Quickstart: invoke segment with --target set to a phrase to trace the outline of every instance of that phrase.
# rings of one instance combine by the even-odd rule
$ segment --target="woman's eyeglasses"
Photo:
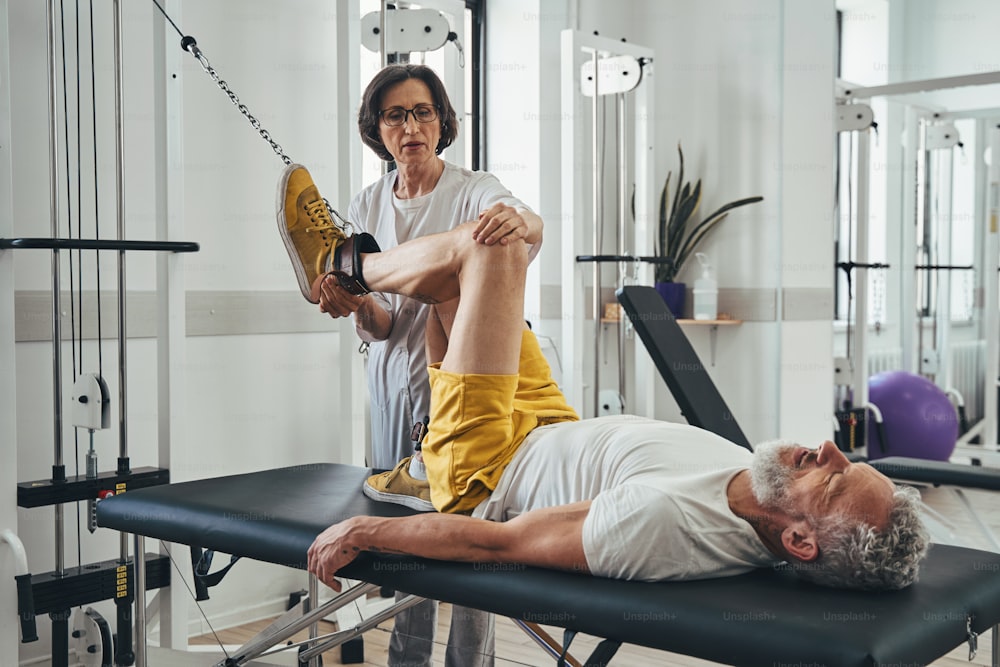
[[[410,109],[397,106],[388,108],[381,111],[380,115],[383,121],[387,126],[392,127],[403,126],[406,122],[407,116],[412,114],[415,121],[419,123],[427,123],[432,122],[438,119],[438,113],[436,105],[424,104],[419,104]]]

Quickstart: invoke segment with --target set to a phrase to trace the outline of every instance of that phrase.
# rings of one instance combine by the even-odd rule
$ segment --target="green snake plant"
[[[702,194],[702,184],[700,178],[693,187],[690,182],[684,183],[684,154],[678,143],[680,162],[678,177],[673,200],[669,205],[671,172],[667,177],[660,199],[656,256],[668,260],[655,265],[655,281],[660,282],[673,282],[678,272],[703,238],[728,216],[729,212],[736,208],[762,201],[763,197],[759,196],[750,197],[731,202],[722,206],[701,221],[696,220]]]

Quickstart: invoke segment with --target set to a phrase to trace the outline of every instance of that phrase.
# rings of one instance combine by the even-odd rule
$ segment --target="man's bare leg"
[[[384,252],[361,255],[366,284],[374,291],[396,293],[440,306],[449,319],[453,307],[454,314],[441,369],[455,373],[517,375],[523,317],[525,279],[528,262],[527,245],[521,241],[487,246],[472,240],[473,223],[446,232],[414,239]],[[323,277],[320,291],[339,289],[335,278]],[[445,303],[455,300],[455,305]]]
[[[523,305],[528,250],[524,241],[486,246],[472,239],[473,224],[447,232],[413,240],[384,252],[362,253],[359,258],[366,286],[373,291],[396,293],[436,305],[429,323],[427,341],[429,362],[441,364],[433,373],[442,373],[451,378],[448,382],[463,382],[462,378],[480,378],[476,381],[493,395],[510,384],[511,400],[516,387],[524,326]],[[439,450],[450,445],[451,424],[455,424],[455,402],[447,403],[445,416],[438,422],[441,405],[432,397],[431,433],[437,426],[438,436],[427,440],[421,456],[407,457],[392,470],[369,477],[364,487],[364,493],[375,500],[398,503],[423,511],[436,509],[435,494],[454,485],[449,470],[450,456]],[[313,287],[321,305],[335,299],[341,284],[337,275],[321,278]],[[509,434],[498,433],[473,447],[488,459],[491,451],[510,449]],[[441,499],[441,510],[448,511],[452,504]],[[456,470],[457,479],[464,479],[467,472]]]
[[[453,301],[433,306],[427,321],[425,332],[425,354],[429,366],[443,361],[448,345],[448,337],[458,303]]]

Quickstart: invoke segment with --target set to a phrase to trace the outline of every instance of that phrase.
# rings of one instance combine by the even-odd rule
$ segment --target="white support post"
[[[990,161],[987,178],[984,227],[983,278],[983,330],[986,341],[985,358],[984,411],[981,441],[988,447],[995,448],[998,442],[997,423],[998,396],[997,379],[1000,367],[1000,295],[998,284],[1000,277],[1000,244],[998,240],[1000,224],[1000,121],[995,120],[989,123],[984,144],[990,147]]]
[[[591,111],[590,139],[591,143],[591,216],[591,253],[599,256],[602,239],[604,216],[603,178],[601,148],[602,133],[606,132],[601,95],[604,91],[600,86],[599,64],[600,54],[597,49],[593,49],[590,54],[594,75],[594,90],[590,101]],[[593,319],[594,342],[592,371],[593,387],[591,394],[593,411],[589,416],[597,416],[599,412],[600,374],[600,355],[602,334],[600,321],[602,312],[601,303],[601,291],[603,272],[602,263],[595,262],[590,266],[592,287],[590,312]]]
[[[0,458],[5,462],[0,468],[0,488],[7,490],[0,504],[0,531],[17,528],[17,513],[14,489],[17,483],[16,371],[14,327],[14,252],[0,250],[0,377]],[[13,162],[11,152],[12,137],[10,107],[10,63],[8,11],[8,0],[0,0],[0,237],[13,237],[13,189],[12,184]],[[14,658],[18,655],[19,633],[15,602],[17,598],[14,580],[14,560],[6,550],[0,549],[0,599],[4,602],[0,616],[0,655]]]
[[[562,207],[565,223],[561,229],[563,253],[562,259],[563,367],[562,387],[570,404],[578,410],[583,408],[586,385],[584,372],[585,344],[582,327],[576,320],[588,311],[583,276],[575,267],[575,256],[586,252],[586,234],[577,220],[585,218],[586,208],[582,183],[585,160],[584,127],[575,119],[583,117],[583,99],[577,83],[577,77],[580,47],[578,31],[566,30],[561,33],[561,49],[562,167]]]
[[[156,212],[156,236],[159,241],[184,241],[183,77],[175,75],[181,72],[183,53],[173,31],[159,13],[155,11],[151,27],[154,59],[154,157]],[[186,303],[184,268],[185,253],[156,253],[157,283],[157,466],[170,470],[174,462],[172,442],[183,440],[185,423]],[[161,647],[182,650],[187,648],[187,623],[190,598],[183,585],[173,585],[156,597],[159,606]],[[180,21],[182,9],[180,0],[167,0],[164,7],[169,15]],[[188,558],[175,559],[181,569],[179,576],[190,577]],[[145,556],[135,553],[136,563]],[[136,635],[144,629],[136,626]]]
[[[361,145],[355,118],[357,101],[360,97],[360,36],[357,27],[360,23],[360,10],[358,0],[336,0],[336,35],[337,51],[342,57],[337,58],[334,87],[345,92],[337,97],[337,153],[343,158],[337,172],[336,209],[345,211],[352,195],[362,188]],[[340,321],[338,359],[345,372],[340,375],[340,405],[342,422],[348,426],[341,432],[347,443],[341,450],[342,462],[363,466],[370,459],[368,445],[370,435],[368,390],[358,391],[358,387],[367,388],[364,358],[358,352],[359,340],[354,331],[353,319],[348,318]]]
[[[900,276],[899,305],[899,322],[901,357],[901,370],[915,373],[917,366],[916,329],[920,324],[916,311],[916,247],[915,224],[917,212],[917,195],[911,187],[905,190],[902,199],[902,208],[898,275]],[[912,106],[907,106],[905,114],[905,137],[903,151],[903,184],[916,184],[918,177],[917,162],[921,159],[920,140],[920,118],[917,112]]]
[[[444,63],[443,82],[458,116],[460,126],[464,126],[468,119],[465,110],[466,91],[466,70],[474,65],[466,60],[462,66],[462,56],[455,44],[446,42],[442,48]],[[464,0],[423,0],[420,4],[421,8],[436,9],[448,18],[451,31],[457,35],[457,42],[465,49],[468,43],[465,31],[465,22],[464,18],[465,4]],[[460,131],[448,150],[449,160],[457,164],[464,164],[466,152],[466,133]]]
[[[655,117],[653,87],[656,64],[647,63],[643,70],[643,80],[633,93],[634,141],[633,158],[634,162],[635,210],[633,252],[636,256],[654,255],[657,215],[657,195],[654,183],[654,160],[655,154],[653,121]],[[626,330],[631,335],[632,347],[632,371],[628,376],[632,381],[627,406],[628,412],[650,417],[655,415],[655,384],[661,381],[654,365],[642,356],[647,354],[635,337],[634,332],[630,326]],[[636,279],[639,284],[652,285],[654,272],[651,264],[640,264],[636,269]],[[643,360],[640,364],[634,361],[637,357]],[[647,57],[652,58],[652,50]]]
[[[595,324],[584,319],[591,310],[585,276],[592,267],[577,267],[576,256],[592,254],[591,239],[587,223],[593,216],[586,203],[593,187],[589,182],[597,158],[586,150],[588,134],[585,130],[586,109],[591,102],[585,99],[580,86],[580,67],[596,52],[601,56],[627,55],[644,62],[643,79],[651,75],[652,49],[572,30],[561,32],[562,216],[568,222],[561,229],[563,254],[561,258],[563,330],[563,370],[562,387],[570,403],[583,416],[593,416],[585,408],[601,388],[587,382],[585,359],[596,365],[585,333]],[[632,255],[650,254],[652,246],[652,140],[653,99],[650,82],[642,80],[631,94],[635,97],[632,120],[635,138],[634,175],[636,186],[636,217]],[[628,376],[633,378],[635,388],[629,392],[637,401],[628,407],[630,412],[652,416],[655,403],[653,388],[656,376],[650,364],[635,364],[636,370]],[[652,272],[647,265],[639,270],[639,280],[650,284]],[[601,285],[590,285],[596,291]]]
[[[943,265],[950,265],[952,261],[951,243],[952,237],[953,147],[933,149],[931,163],[935,168],[932,180],[934,209],[931,213],[931,222],[937,253],[933,257],[932,264]],[[952,376],[950,359],[951,353],[951,271],[946,269],[931,272],[936,284],[933,316],[936,322],[936,336],[934,342],[936,353],[935,384],[944,391],[951,388]]]
[[[855,317],[853,332],[853,395],[853,406],[864,407],[868,402],[867,337],[868,333],[868,270],[864,265],[870,263],[869,250],[869,213],[870,159],[871,129],[867,128],[858,132],[856,200],[856,212],[857,226],[855,248],[855,261],[859,266],[853,269],[852,286],[854,291]]]

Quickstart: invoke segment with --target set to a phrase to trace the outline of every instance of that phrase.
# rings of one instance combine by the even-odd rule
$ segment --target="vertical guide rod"
[[[125,240],[124,203],[124,168],[123,151],[124,135],[123,114],[122,29],[120,0],[113,1],[114,46],[114,65],[115,83],[114,87],[115,107],[115,152],[117,208],[116,208],[118,240]],[[127,377],[126,340],[126,301],[125,250],[118,250],[118,340],[119,366],[119,453],[118,472],[123,473],[129,472],[128,457],[126,415],[127,411],[126,397]],[[127,541],[123,534],[122,543],[123,558],[127,552]]]
[[[1000,341],[997,336],[1000,331],[1000,310],[998,306],[1000,288],[998,284],[1000,251],[1000,185],[1000,133],[1000,123],[991,123],[989,133],[977,131],[977,136],[985,136],[993,157],[987,171],[986,182],[984,253],[982,278],[983,290],[983,335],[986,340],[984,365],[985,375],[983,398],[984,404],[983,428],[981,441],[984,447],[995,449],[998,443],[997,421],[998,389],[996,380],[1000,367]],[[1000,629],[995,627],[993,631],[994,642]],[[994,647],[994,659],[1000,657]]]
[[[134,564],[135,618],[135,628],[134,657],[136,667],[147,667],[147,647],[145,635],[146,625],[146,610],[145,606],[146,592],[146,569],[144,537],[137,534],[133,536],[135,544],[134,551],[135,555]]]
[[[145,667],[146,661],[144,640],[133,645],[132,638],[145,637],[145,596],[137,593],[145,590],[145,562],[142,539],[137,537],[134,555],[136,579],[144,582],[141,589],[136,584],[135,607],[134,616],[128,598],[116,598],[117,625],[119,640],[115,650],[115,664],[131,665],[139,652],[138,667]],[[124,203],[124,164],[123,153],[124,135],[123,112],[122,29],[121,0],[113,0],[114,66],[116,200],[117,240],[125,240]],[[127,442],[127,419],[126,294],[126,258],[124,250],[119,250],[117,259],[118,299],[119,414],[119,453],[117,468],[119,475],[130,472]],[[127,566],[129,545],[127,533],[121,532],[119,538],[120,565]]]
[[[124,215],[124,172],[123,149],[124,137],[122,92],[123,88],[122,57],[122,29],[120,0],[114,0],[113,5],[115,97],[115,129],[116,198],[117,236],[118,240],[125,240]],[[118,345],[119,367],[119,445],[118,473],[129,473],[126,418],[127,410],[126,392],[127,382],[126,331],[126,301],[125,250],[119,250],[117,263],[118,293]],[[128,538],[123,532],[120,536],[120,555],[123,562],[127,561],[128,553]]]
[[[307,608],[303,608],[303,614],[313,610],[320,606],[319,597],[319,581],[315,574],[310,573],[308,580],[308,599]],[[310,624],[308,635],[310,640],[316,640],[319,636],[318,622]],[[320,655],[308,659],[308,667],[318,667],[322,664]],[[314,642],[311,646],[315,646]]]
[[[991,663],[992,667],[997,667],[1000,663],[1000,625],[994,625],[991,630]]]
[[[932,163],[935,167],[935,177],[930,186],[935,187],[933,217],[933,236],[936,254],[934,264],[948,265],[952,263],[952,231],[953,209],[952,203],[954,147],[936,149],[933,154]],[[934,339],[937,367],[934,373],[935,384],[945,392],[952,388],[952,366],[950,358],[951,340],[951,325],[952,271],[943,270],[929,273],[936,273],[935,280],[933,321],[936,329]]]
[[[51,257],[52,281],[52,334],[53,356],[53,412],[54,448],[53,481],[65,481],[62,441],[62,416],[61,381],[62,377],[61,340],[61,296],[60,257],[58,249],[53,249]],[[54,0],[49,0],[46,4],[48,78],[49,150],[50,174],[50,228],[53,239],[58,236],[57,144],[58,140],[58,126],[56,114],[56,88],[55,19]],[[57,576],[63,576],[65,566],[64,559],[63,506],[58,504],[54,506],[55,552],[55,572]]]
[[[627,153],[626,98],[624,93],[620,92],[616,94],[617,100],[617,117],[618,163],[617,178],[619,211],[618,240],[617,251],[620,256],[625,256],[629,254],[626,242],[627,227],[626,222],[629,213],[627,185]],[[626,321],[624,317],[618,317],[618,393],[624,403],[625,389],[625,341]],[[627,266],[623,261],[619,266],[617,288],[624,287],[627,276]]]
[[[593,71],[594,83],[592,106],[592,196],[593,218],[592,251],[595,256],[601,255],[601,222],[603,203],[600,178],[599,129],[601,119],[599,113],[599,58],[598,49],[594,48],[592,57],[594,65]],[[601,296],[601,268],[599,262],[594,262],[592,272],[593,289],[592,300],[594,323],[594,346],[593,401],[594,417],[599,416],[600,350],[601,322],[600,302]]]

